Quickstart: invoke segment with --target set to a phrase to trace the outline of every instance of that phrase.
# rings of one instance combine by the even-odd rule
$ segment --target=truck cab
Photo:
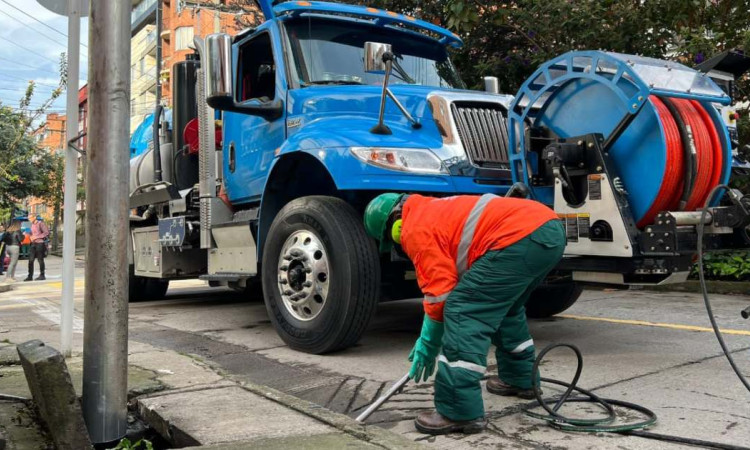
[[[351,346],[359,339],[380,300],[419,296],[411,264],[397,254],[380,254],[375,242],[365,234],[361,216],[369,200],[384,192],[416,192],[434,195],[505,193],[512,183],[508,162],[508,136],[505,121],[512,96],[468,90],[450,60],[450,50],[463,44],[457,36],[447,30],[408,16],[378,9],[321,2],[294,1],[276,4],[260,1],[267,21],[232,38],[221,33],[196,41],[196,59],[173,69],[175,103],[170,127],[158,127],[160,156],[149,150],[138,155],[139,166],[131,172],[132,242],[131,291],[154,299],[164,294],[169,279],[201,277],[214,285],[227,285],[241,290],[262,288],[269,315],[281,337],[294,348],[316,354]],[[367,47],[388,48],[394,57],[387,90],[382,73],[366,69]],[[200,150],[191,152],[187,128],[195,126],[199,122]],[[161,162],[162,179],[149,180],[157,159]],[[190,172],[190,158],[199,170]],[[180,76],[187,70],[196,75]]]

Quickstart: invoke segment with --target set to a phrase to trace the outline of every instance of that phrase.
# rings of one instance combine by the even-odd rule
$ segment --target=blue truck
[[[173,279],[200,278],[212,285],[247,291],[262,289],[269,316],[279,335],[293,348],[310,353],[323,353],[352,346],[362,336],[379,302],[420,296],[412,265],[397,253],[380,254],[374,241],[365,234],[361,214],[369,201],[383,192],[417,192],[431,195],[486,194],[506,195],[515,183],[524,183],[531,196],[554,207],[569,230],[569,256],[532,297],[527,307],[530,316],[545,317],[564,311],[580,296],[582,282],[617,284],[653,284],[685,279],[695,250],[647,241],[653,234],[635,226],[629,207],[640,213],[661,173],[632,182],[628,164],[665,165],[664,161],[622,157],[611,163],[607,145],[614,143],[612,154],[618,156],[617,142],[635,143],[629,133],[643,133],[647,126],[656,127],[642,145],[662,145],[648,95],[673,95],[705,102],[727,102],[709,80],[702,90],[673,92],[662,82],[648,77],[676,68],[643,58],[626,62],[623,55],[594,52],[568,55],[548,63],[514,96],[499,94],[490,77],[484,92],[468,90],[450,60],[450,49],[462,46],[462,39],[444,28],[406,15],[366,7],[314,1],[258,1],[266,21],[233,37],[221,33],[195,40],[195,54],[172,67],[173,105],[169,121],[160,107],[153,116],[153,139],[147,148],[131,149],[130,286],[132,300],[162,298]],[[605,149],[589,159],[579,157],[582,146],[592,152]],[[561,116],[556,104],[585,117]],[[681,228],[663,233],[688,232],[680,215]],[[570,99],[576,99],[587,108],[573,107]],[[622,176],[615,174],[618,164],[625,166]],[[582,130],[578,123],[591,124],[592,130]],[[685,67],[684,77],[698,76]]]

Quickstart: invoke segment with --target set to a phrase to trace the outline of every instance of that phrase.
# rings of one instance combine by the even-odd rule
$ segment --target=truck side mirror
[[[206,94],[209,104],[214,103],[234,102],[232,84],[231,57],[231,37],[223,33],[218,33],[207,36],[205,42],[205,72]]]
[[[259,116],[269,120],[275,120],[283,115],[283,103],[279,100],[265,102],[255,101],[240,104],[235,101],[233,89],[233,77],[231,53],[232,47],[232,41],[230,36],[224,33],[216,33],[205,37],[205,55],[201,55],[205,64],[205,87],[208,106],[217,110],[235,112]]]
[[[386,73],[387,66],[386,65],[386,59],[382,58],[386,54],[392,53],[392,46],[389,44],[374,42],[366,42],[364,49],[364,69],[366,73],[377,74],[382,75]]]

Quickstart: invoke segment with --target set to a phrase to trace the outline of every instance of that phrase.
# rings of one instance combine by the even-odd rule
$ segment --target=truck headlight
[[[392,148],[370,147],[352,147],[351,152],[354,156],[366,163],[386,169],[417,173],[438,174],[447,174],[448,172],[438,157],[431,151],[427,149],[413,148]]]

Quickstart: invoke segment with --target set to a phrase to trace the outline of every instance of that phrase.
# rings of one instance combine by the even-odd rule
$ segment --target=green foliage
[[[454,55],[454,60],[468,86],[480,87],[481,76],[498,76],[502,92],[514,93],[540,63],[570,50],[599,49],[677,60],[688,65],[693,65],[723,50],[737,47],[750,49],[750,0],[716,1],[694,0],[520,0],[498,1],[476,0],[450,0],[435,2],[416,0],[375,0],[371,6],[402,12],[444,26],[460,35],[466,45]],[[746,76],[738,85],[746,94],[750,82]],[[364,3],[354,0],[349,3]]]
[[[149,440],[143,439],[136,441],[138,442],[132,443],[128,438],[123,438],[118,444],[117,446],[109,450],[154,450],[153,444]]]
[[[708,253],[704,255],[704,274],[708,279],[712,279],[730,281],[746,281],[750,280],[750,252],[746,251],[736,251],[738,252],[718,253]],[[698,278],[698,268],[696,263],[691,272],[691,278]]]
[[[15,203],[29,196],[52,198],[60,193],[61,188],[50,182],[55,178],[59,163],[58,156],[38,147],[33,135],[35,129],[40,119],[52,102],[62,94],[66,81],[66,71],[64,54],[60,62],[61,78],[60,84],[42,104],[41,108],[33,109],[29,107],[35,92],[35,82],[30,81],[23,97],[17,107],[0,104],[0,209],[11,209]]]

